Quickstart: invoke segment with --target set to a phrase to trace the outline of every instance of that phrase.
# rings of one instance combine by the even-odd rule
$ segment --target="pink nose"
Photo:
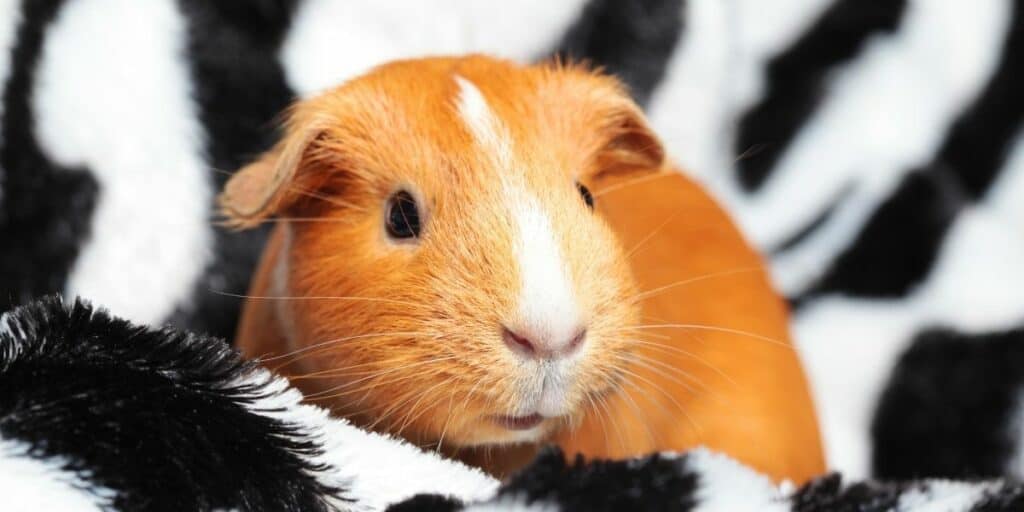
[[[543,338],[533,338],[514,332],[506,327],[502,327],[502,337],[507,346],[514,352],[527,357],[542,359],[554,359],[568,356],[575,352],[582,344],[586,336],[586,329],[580,328],[575,335],[569,339],[554,341]]]

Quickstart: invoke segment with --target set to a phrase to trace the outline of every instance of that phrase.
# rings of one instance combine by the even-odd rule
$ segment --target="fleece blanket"
[[[169,325],[231,339],[240,301],[266,232],[228,233],[214,223],[213,197],[228,173],[270,146],[276,138],[275,117],[293,98],[307,96],[392,58],[479,50],[527,62],[558,55],[589,60],[621,78],[646,110],[674,159],[725,203],[750,239],[765,253],[776,285],[792,299],[794,336],[810,377],[831,465],[848,477],[1024,477],[1024,378],[1014,360],[1024,327],[1024,202],[1024,140],[1021,136],[1024,94],[1024,0],[561,0],[414,2],[366,0],[252,0],[244,3],[184,0],[0,0],[0,311],[51,293],[86,297],[121,317],[146,325]]]
[[[77,301],[68,306],[55,297],[24,306],[0,317],[0,474],[5,508],[12,510],[347,510],[438,511],[471,510],[542,511],[574,510],[773,511],[1009,511],[1024,508],[1024,485],[997,480],[962,482],[931,480],[896,483],[864,482],[845,485],[838,475],[826,476],[797,489],[790,485],[779,487],[729,458],[700,449],[685,454],[665,453],[627,461],[568,462],[556,449],[541,454],[529,467],[502,484],[478,471],[396,440],[362,431],[314,406],[301,403],[302,395],[281,378],[242,358],[219,339],[173,330],[138,326]]]

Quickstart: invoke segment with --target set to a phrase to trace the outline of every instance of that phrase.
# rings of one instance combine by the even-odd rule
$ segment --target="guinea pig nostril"
[[[502,329],[502,336],[505,343],[514,351],[529,355],[534,355],[535,351],[533,343],[528,339],[513,332],[504,326]]]
[[[567,353],[571,353],[577,350],[583,343],[585,339],[587,334],[587,330],[585,328],[580,330],[578,334],[573,338],[567,346],[566,351]]]

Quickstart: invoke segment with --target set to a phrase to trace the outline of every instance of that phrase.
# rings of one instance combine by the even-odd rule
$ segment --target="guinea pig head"
[[[616,80],[581,68],[556,64],[526,67],[484,57],[404,61],[383,66],[338,88],[297,103],[290,112],[283,140],[270,152],[232,176],[220,199],[230,224],[248,228],[276,216],[278,242],[263,300],[273,301],[276,326],[283,338],[276,352],[293,358],[286,371],[308,396],[365,426],[404,436],[416,442],[465,446],[538,440],[567,425],[615,387],[630,351],[627,330],[639,320],[627,254],[601,215],[601,198],[590,187],[607,174],[662,172],[663,150],[633,103]]]

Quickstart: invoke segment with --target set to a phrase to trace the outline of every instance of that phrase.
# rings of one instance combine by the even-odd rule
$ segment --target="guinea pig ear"
[[[613,121],[608,129],[607,141],[598,154],[598,165],[595,177],[618,174],[625,172],[653,172],[662,170],[666,160],[664,148],[658,138],[649,127],[638,107],[632,104],[613,117]]]
[[[276,146],[253,162],[243,167],[230,177],[218,199],[221,212],[226,218],[226,224],[234,228],[244,229],[253,227],[286,206],[289,201],[288,197],[294,198],[295,194],[287,194],[309,145],[319,136],[320,130],[307,129],[300,132],[287,135]]]

